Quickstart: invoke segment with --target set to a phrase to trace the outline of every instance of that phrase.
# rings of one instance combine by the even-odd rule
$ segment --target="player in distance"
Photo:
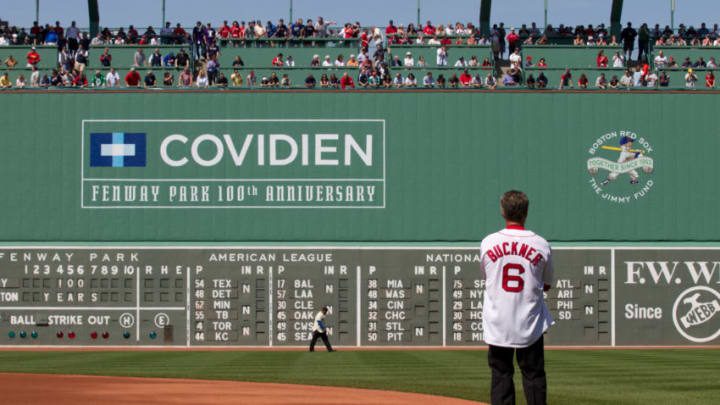
[[[523,378],[523,387],[528,405],[545,405],[547,394],[546,376],[544,366],[544,352],[543,335],[554,322],[543,297],[545,291],[549,290],[553,279],[553,270],[550,246],[546,240],[524,227],[527,218],[529,203],[527,196],[519,191],[512,190],[503,194],[500,201],[502,215],[506,222],[506,228],[488,236],[481,243],[482,256],[481,263],[486,285],[482,317],[483,321],[484,340],[489,344],[488,361],[491,371],[491,405],[515,405],[513,356],[516,356]]]

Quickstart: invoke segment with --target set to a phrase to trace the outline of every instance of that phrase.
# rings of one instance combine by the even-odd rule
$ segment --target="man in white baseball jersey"
[[[323,307],[317,314],[315,318],[312,330],[313,332],[312,338],[309,349],[310,352],[314,352],[314,348],[318,338],[322,339],[326,347],[328,352],[333,352],[335,351],[332,347],[327,337],[327,331],[326,327],[324,323],[328,309],[327,307]]]
[[[523,386],[528,405],[546,405],[547,388],[544,361],[543,334],[554,322],[543,299],[543,292],[549,290],[553,277],[553,270],[550,245],[545,239],[524,228],[529,204],[527,196],[520,191],[512,190],[503,194],[500,202],[502,215],[506,222],[506,228],[488,236],[482,242],[482,267],[486,283],[486,288],[482,315],[484,339],[489,345],[488,360],[492,375],[491,390],[491,405],[515,405],[513,356],[516,355],[523,378]]]

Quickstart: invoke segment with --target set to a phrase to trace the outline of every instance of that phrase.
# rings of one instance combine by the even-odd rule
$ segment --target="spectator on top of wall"
[[[522,58],[520,54],[520,50],[517,48],[515,48],[512,53],[509,57],[509,60],[511,64],[511,67],[516,68],[521,68]]]
[[[227,88],[228,86],[228,80],[226,76],[221,72],[220,72],[215,82],[215,85],[220,88]],[[287,77],[287,75],[284,76]]]
[[[232,73],[230,78],[234,87],[238,87],[242,86],[243,82],[242,74],[240,73],[238,69],[234,69],[234,72]]]
[[[604,90],[607,89],[607,80],[604,73],[601,73],[599,77],[596,80],[595,85],[596,87]]]
[[[410,51],[407,51],[403,62],[404,66],[411,67],[415,66],[415,62]]]
[[[176,58],[175,54],[171,51],[163,58],[163,66],[168,67],[174,67],[176,63]]]
[[[636,30],[632,26],[632,25],[629,21],[626,28],[621,31],[621,37],[623,41],[623,54],[626,55],[626,60],[630,60],[632,52],[634,48],[634,41],[638,34]]]
[[[651,71],[646,76],[646,87],[656,88],[658,80],[658,76],[655,71]]]
[[[542,68],[547,67],[547,63],[545,59],[546,58],[540,58],[539,63],[538,61],[537,67]]]
[[[316,80],[312,74],[310,74],[306,77],[305,82],[305,87],[308,88],[313,88],[315,87],[317,83]]]
[[[597,44],[593,36],[591,35],[589,35],[586,44],[588,46],[593,46],[597,45]]]
[[[613,57],[613,67],[615,68],[624,67],[625,65],[625,61],[624,57],[619,53],[621,52],[616,52],[614,56]]]
[[[313,21],[312,19],[308,19],[305,24],[301,35],[302,35],[303,38],[309,38],[316,37],[316,34],[314,26]]]
[[[346,89],[347,87],[355,89],[354,82],[351,76],[349,76],[348,72],[344,72],[342,77],[340,81],[340,84],[342,89]]]
[[[437,51],[437,66],[447,66],[448,53],[446,45],[442,45]]]
[[[467,67],[467,63],[464,58],[465,57],[461,56],[460,57],[456,62],[454,66],[457,67]]]
[[[78,49],[80,29],[76,27],[76,21],[72,21],[70,27],[68,27],[64,35],[68,42],[68,46],[69,50],[74,51]]]
[[[342,54],[338,54],[338,55],[335,61],[334,62],[334,66],[339,67],[344,67],[345,65],[345,63],[344,58]]]
[[[239,66],[244,66],[244,62],[243,61],[239,55],[237,55],[234,59],[232,63],[233,68],[234,67]]]
[[[715,86],[715,77],[712,71],[709,71],[705,78],[705,84],[707,88],[714,88]]]
[[[105,78],[105,85],[110,88],[120,87],[120,79],[119,75],[115,70],[115,68],[111,67],[108,73]]]
[[[584,72],[583,72],[578,80],[578,87],[580,88],[587,89],[588,85],[588,79]]]
[[[411,88],[416,88],[417,86],[417,81],[413,73],[409,73],[407,77],[405,79],[403,84],[406,88],[410,87]]]
[[[275,57],[274,57],[271,63],[272,66],[275,67],[280,67],[284,66],[284,62],[283,55],[284,54],[280,53]]]
[[[470,87],[472,82],[472,77],[469,73],[468,70],[464,70],[459,79],[462,87]]]
[[[30,81],[30,85],[33,87],[37,87],[39,86],[40,74],[39,69],[38,71],[37,67],[33,66],[31,69]]]
[[[695,83],[696,83],[698,79],[694,72],[692,68],[689,68],[685,76],[685,82],[686,88],[694,89],[695,87]]]
[[[105,83],[106,81],[102,74],[99,70],[96,70],[94,75],[92,77],[90,82],[90,86],[94,88],[100,88],[105,87]]]
[[[573,84],[572,75],[569,69],[566,69],[564,73],[561,76],[559,85],[558,89],[562,89],[568,87],[573,88]]]
[[[717,68],[718,66],[716,61],[714,57],[711,57],[710,61],[708,61],[706,67],[709,68]]]
[[[532,56],[530,55],[526,55],[526,60],[523,67],[527,68],[528,67],[534,67],[535,65],[532,61]]]
[[[693,65],[689,57],[686,57],[681,66],[685,68],[690,67]]]
[[[706,63],[703,58],[704,57],[699,57],[698,61],[696,61],[693,65],[693,67],[699,68],[702,67],[706,67]]]
[[[155,87],[156,83],[156,78],[152,70],[148,70],[147,73],[144,78],[144,83],[143,87],[146,88],[151,88]]]
[[[191,72],[190,71],[189,67],[186,66],[181,73],[178,78],[178,86],[181,87],[190,87],[192,84],[193,80],[193,76]]]
[[[510,55],[511,54],[518,48],[517,45],[520,40],[520,37],[515,33],[514,29],[510,29],[510,33],[507,36],[508,51]]]
[[[608,43],[609,46],[619,46],[619,43],[618,43],[615,35],[611,35],[610,40]]]
[[[620,85],[619,81],[616,75],[614,75],[608,84],[608,87],[611,89],[617,89]]]
[[[27,84],[25,79],[23,75],[21,73],[17,78],[15,83],[15,87],[20,89],[25,88]]]
[[[600,50],[597,56],[596,61],[597,67],[600,67],[604,68],[608,66],[608,57],[604,54],[604,50]]]
[[[36,50],[37,49],[33,46],[27,55],[27,62],[28,60],[27,67],[33,68],[31,67],[36,67],[38,66],[41,59],[40,56]]]
[[[190,58],[188,54],[186,53],[184,49],[181,49],[177,56],[176,61],[176,66],[180,68],[189,67]]]
[[[11,68],[15,67],[18,63],[18,61],[12,56],[14,55],[9,55],[4,62],[4,63],[7,67]]]
[[[574,40],[572,45],[579,46],[585,45],[585,43],[583,39],[579,33]]]
[[[650,34],[647,24],[642,24],[638,32],[638,61],[647,60],[649,50]]]
[[[99,57],[99,60],[101,65],[106,67],[110,67],[112,62],[112,57],[110,53],[109,52],[109,48],[105,48],[103,52]]]
[[[623,87],[629,88],[633,86],[634,84],[633,78],[631,74],[629,69],[626,69],[624,74],[620,80],[620,85],[625,86]]]
[[[204,70],[200,70],[198,74],[196,82],[196,86],[199,88],[205,88],[209,87],[210,83],[210,82],[206,73]]]
[[[215,83],[216,78],[219,71],[220,65],[217,60],[217,56],[215,56],[215,57],[209,60],[206,65],[206,71],[208,78],[209,84],[212,85]]]
[[[151,66],[158,66],[156,67],[162,66],[163,59],[161,54],[159,48],[155,48],[154,52],[152,53],[148,59],[148,64]]]
[[[506,71],[503,77],[502,82],[504,86],[509,87],[513,87],[517,84],[512,74],[511,75],[512,69],[511,69],[507,71]]]
[[[88,52],[84,49],[83,45],[79,45],[77,50],[75,54],[74,63],[74,68],[80,72],[83,72],[88,62]]]
[[[134,60],[134,66],[136,67],[140,67],[144,66],[146,58],[142,48],[138,48],[134,55],[133,62]]]
[[[497,81],[493,75],[491,74],[493,73],[488,73],[485,79],[485,83],[484,84],[488,89],[493,90],[495,89],[497,85]]]
[[[397,33],[397,28],[394,24],[393,20],[389,20],[388,26],[386,27],[385,32],[388,37]]]
[[[658,54],[654,59],[654,64],[656,68],[662,68],[668,63],[668,59],[664,55],[663,50],[659,50]]]
[[[124,82],[125,80],[126,87],[139,87],[141,81],[141,77],[140,76],[137,72],[135,68],[136,67],[131,67],[129,72],[128,73],[125,77]]]
[[[332,67],[333,65],[330,59],[330,55],[326,55],[322,63],[322,66],[325,67]]]

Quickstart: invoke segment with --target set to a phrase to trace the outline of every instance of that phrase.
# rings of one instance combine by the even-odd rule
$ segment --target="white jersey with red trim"
[[[482,258],[481,262],[486,284],[483,308],[483,333],[485,342],[496,346],[520,348],[532,345],[554,322],[543,297],[544,285],[552,285],[553,277],[553,269],[550,245],[545,239],[528,230],[518,226],[512,226],[488,236],[481,243]]]

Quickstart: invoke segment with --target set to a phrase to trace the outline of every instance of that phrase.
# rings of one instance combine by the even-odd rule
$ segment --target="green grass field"
[[[489,402],[489,372],[486,351],[342,351],[335,353],[318,352],[314,353],[281,351],[131,352],[0,352],[0,372],[159,377],[292,383],[392,390],[449,396]],[[720,404],[720,350],[614,350],[562,351],[546,351],[550,404],[580,404]],[[516,390],[522,390],[519,374],[516,370]],[[519,403],[524,403],[523,394],[518,391]]]

